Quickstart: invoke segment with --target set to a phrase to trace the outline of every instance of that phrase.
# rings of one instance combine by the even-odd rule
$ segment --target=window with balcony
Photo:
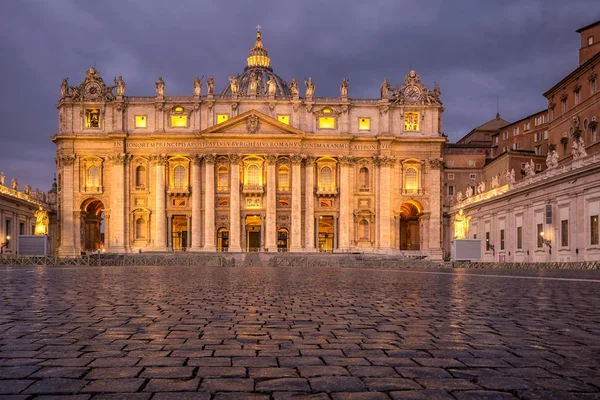
[[[178,189],[186,187],[186,177],[187,171],[185,167],[181,165],[179,165],[174,168],[173,173],[173,186]]]
[[[323,166],[319,172],[319,187],[323,190],[332,190],[334,186],[332,178],[333,178],[333,173],[331,167],[327,166]]]
[[[93,165],[87,169],[86,184],[86,188],[95,190],[100,186],[99,169],[97,166]]]
[[[290,190],[289,170],[288,166],[281,166],[278,171],[278,187],[280,191],[285,191]]]
[[[418,181],[418,174],[416,169],[411,167],[410,167],[406,169],[405,176],[405,190],[408,192],[417,192],[419,188]]]
[[[229,185],[228,174],[228,168],[224,165],[220,165],[217,171],[217,176],[218,190],[227,190]]]

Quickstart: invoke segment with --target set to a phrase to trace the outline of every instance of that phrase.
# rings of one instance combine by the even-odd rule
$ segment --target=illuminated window
[[[405,189],[410,190],[417,190],[418,188],[418,181],[417,179],[418,175],[416,169],[412,168],[408,168],[405,175],[406,177],[405,185]]]
[[[142,218],[138,218],[136,221],[136,239],[144,239],[146,235],[145,236],[146,226],[146,221]]]
[[[229,239],[229,233],[228,229],[224,228],[220,228],[217,233],[217,247],[218,251],[227,251],[229,242],[228,237]]]
[[[279,186],[279,190],[289,190],[289,168],[286,166],[281,166],[279,169],[278,174]]]
[[[218,189],[221,190],[226,190],[228,187],[228,170],[226,166],[223,165],[218,168],[217,176],[218,174]]]
[[[419,129],[419,113],[415,112],[407,112],[404,114],[405,130],[408,131],[418,131]]]
[[[138,128],[146,128],[147,126],[147,117],[144,115],[136,115],[135,118],[135,127]]]
[[[504,250],[505,248],[505,231],[506,230],[502,229],[500,231],[500,250]]]
[[[364,219],[360,221],[359,226],[360,224],[360,228],[359,230],[361,235],[361,239],[365,239],[368,240],[370,235],[369,234],[369,222]]]
[[[320,200],[320,207],[325,208],[329,208],[333,207],[333,201],[331,200]]]
[[[99,169],[98,167],[93,165],[88,168],[87,172],[86,187],[91,188],[96,188],[100,186],[99,183]]]
[[[86,109],[85,112],[85,127],[88,128],[99,128],[100,126],[100,110],[98,109]]]
[[[146,181],[146,168],[143,166],[139,166],[136,168],[135,179],[135,183],[136,187],[145,187]]]
[[[172,115],[171,118],[171,126],[174,127],[187,127],[187,116],[183,115]]]
[[[360,189],[364,191],[368,191],[369,187],[369,172],[368,168],[364,167],[362,167],[359,171],[359,175]]]
[[[278,121],[287,125],[289,125],[289,115],[278,115]]]
[[[334,129],[335,127],[335,118],[331,117],[320,117],[319,120],[319,128],[322,129]]]
[[[333,188],[333,183],[332,179],[333,175],[332,170],[329,166],[324,166],[326,167],[321,168],[319,176],[319,187],[326,190],[329,189]]]
[[[260,170],[259,166],[255,164],[252,164],[248,166],[247,173],[247,185],[251,187],[255,187],[260,186]]]
[[[543,224],[537,224],[537,248],[542,248],[543,246]]]
[[[184,188],[186,185],[186,168],[183,166],[179,165],[175,167],[173,172],[174,176],[174,187],[177,188]]]
[[[448,180],[454,180],[455,178],[455,174],[453,173],[448,173],[447,176]]]
[[[592,95],[596,93],[596,79],[592,79],[588,82],[590,82],[590,94],[592,94]]]
[[[217,114],[217,124],[219,124],[228,120],[229,119],[229,115],[227,114]]]
[[[370,118],[359,118],[359,130],[363,130],[367,131],[370,130]]]

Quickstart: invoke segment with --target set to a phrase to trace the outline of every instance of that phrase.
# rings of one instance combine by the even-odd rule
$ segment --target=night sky
[[[514,121],[545,108],[544,92],[577,67],[580,39],[575,30],[600,19],[598,0],[474,1],[329,0],[325,1],[197,1],[116,0],[112,1],[47,0],[0,1],[0,57],[1,87],[0,170],[10,179],[17,176],[20,190],[27,183],[45,190],[50,188],[54,171],[55,146],[49,138],[57,131],[59,88],[62,78],[69,78],[70,85],[78,85],[83,81],[86,69],[95,65],[108,85],[120,74],[126,82],[126,95],[155,95],[155,80],[160,74],[166,82],[165,95],[191,95],[193,77],[214,75],[216,94],[227,85],[227,77],[244,71],[248,51],[254,44],[256,26],[260,23],[263,42],[269,53],[274,71],[288,82],[295,76],[301,83],[310,75],[316,85],[315,96],[339,96],[339,84],[344,77],[349,79],[349,97],[377,98],[382,80],[386,76],[392,86],[400,85],[410,69],[416,70],[430,90],[436,81],[440,84],[444,106],[443,130],[453,142],[475,127],[496,116],[498,96],[503,119]]]

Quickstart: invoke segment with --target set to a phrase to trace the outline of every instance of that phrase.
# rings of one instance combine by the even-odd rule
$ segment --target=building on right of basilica
[[[579,66],[543,94],[549,103],[547,108],[515,122],[497,126],[495,132],[475,135],[473,131],[455,144],[449,144],[444,155],[444,247],[450,256],[453,240],[462,238],[481,239],[483,261],[527,262],[600,260],[599,218],[600,214],[600,143],[598,139],[597,124],[600,117],[600,98],[597,72],[600,67],[600,20],[578,30],[581,36]],[[470,171],[460,174],[456,164],[458,159],[463,163],[473,159]],[[463,226],[454,228],[454,221],[467,220],[469,228],[463,238]]]

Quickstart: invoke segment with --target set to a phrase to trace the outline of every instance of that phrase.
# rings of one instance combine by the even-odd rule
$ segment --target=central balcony
[[[242,189],[242,193],[247,196],[260,196],[264,194],[264,188],[263,186],[251,185],[244,185]]]

